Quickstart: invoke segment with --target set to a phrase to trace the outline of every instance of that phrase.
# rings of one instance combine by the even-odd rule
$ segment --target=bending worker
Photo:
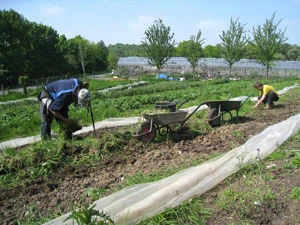
[[[73,102],[77,105],[84,106],[88,106],[90,99],[90,93],[87,89],[89,85],[87,82],[83,83],[79,79],[73,78],[68,79],[55,81],[46,85],[39,95],[38,98],[40,102],[40,111],[42,123],[41,126],[41,133],[42,139],[46,139],[51,138],[51,124],[54,117],[61,124],[65,124],[65,127],[69,128],[72,127],[70,132],[70,129],[66,129],[65,132],[66,138],[72,138],[72,133],[83,128],[78,125],[74,126],[73,121],[69,119],[68,115],[69,107]]]
[[[258,90],[259,90],[259,94],[257,103],[254,106],[255,109],[262,101],[265,105],[265,109],[270,109],[274,107],[274,101],[278,101],[279,100],[279,96],[275,89],[272,86],[263,84],[260,82],[256,82],[254,86],[252,86]]]

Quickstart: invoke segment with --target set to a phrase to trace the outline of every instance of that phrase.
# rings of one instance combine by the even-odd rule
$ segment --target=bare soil
[[[92,203],[95,200],[85,194],[89,188],[108,190],[106,194],[122,183],[124,178],[135,175],[139,172],[150,174],[163,168],[174,167],[184,164],[191,165],[195,159],[202,160],[208,159],[213,154],[218,154],[226,152],[237,146],[241,145],[254,135],[271,125],[287,119],[299,109],[300,101],[286,102],[279,101],[272,110],[255,110],[249,115],[239,117],[238,123],[234,120],[225,122],[205,133],[194,133],[188,127],[171,138],[167,138],[151,143],[143,143],[133,138],[125,142],[122,152],[116,152],[96,165],[81,165],[64,168],[47,178],[40,178],[24,186],[0,190],[0,218],[3,224],[16,224],[17,220],[25,217],[30,210],[30,206],[34,205],[34,213],[47,217],[50,214],[61,214],[71,211],[73,205]],[[299,169],[287,170],[283,166],[288,159],[271,162],[278,168],[272,174],[273,180],[268,183],[268,187],[276,194],[275,198],[266,204],[262,204],[254,211],[250,211],[248,220],[253,224],[270,224],[274,225],[281,224],[292,225],[300,222],[300,202],[289,198],[292,188],[300,186],[300,178]],[[231,187],[245,187],[244,180],[236,177],[227,182],[224,181],[202,196],[203,203],[212,215],[205,224],[242,224],[243,219],[239,215],[236,210],[223,210],[214,203],[219,194]],[[291,143],[290,148],[299,149],[299,143]],[[103,131],[98,130],[98,138],[102,138]],[[65,149],[69,151],[76,153],[76,149]]]

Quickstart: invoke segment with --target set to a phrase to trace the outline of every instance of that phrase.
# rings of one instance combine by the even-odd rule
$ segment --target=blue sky
[[[276,12],[275,19],[275,23],[282,19],[279,27],[282,31],[286,29],[285,36],[288,38],[287,43],[300,45],[300,0],[80,0],[0,0],[0,10],[7,10],[12,9],[24,16],[26,19],[52,27],[57,31],[59,35],[65,34],[67,38],[72,38],[79,35],[88,40],[96,43],[102,39],[106,45],[119,43],[128,44],[140,44],[145,36],[144,32],[157,20],[161,18],[166,26],[169,26],[174,34],[174,38],[177,43],[189,39],[191,35],[196,35],[200,29],[204,39],[204,45],[220,43],[219,35],[228,29],[230,24],[230,18],[235,20],[239,18],[240,23],[245,25],[246,31],[252,31],[254,27],[261,26],[265,23],[267,19],[271,19],[273,13]]]

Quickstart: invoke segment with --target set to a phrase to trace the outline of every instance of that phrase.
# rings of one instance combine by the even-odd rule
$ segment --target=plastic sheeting
[[[169,177],[156,182],[141,184],[129,187],[104,198],[100,199],[92,204],[96,204],[95,210],[106,212],[118,224],[133,224],[138,222],[145,218],[150,217],[168,208],[174,207],[180,204],[187,199],[200,195],[211,189],[223,180],[247,164],[264,158],[270,154],[280,146],[285,141],[290,137],[296,134],[300,129],[300,113],[284,121],[266,128],[263,132],[254,136],[243,145],[234,149],[227,153],[214,159],[195,167],[190,168],[175,174]],[[70,214],[66,214],[45,224],[45,225],[72,224],[72,220],[64,221]]]

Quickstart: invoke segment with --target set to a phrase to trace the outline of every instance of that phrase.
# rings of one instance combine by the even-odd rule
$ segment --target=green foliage
[[[223,52],[223,56],[229,65],[230,71],[230,76],[231,74],[231,68],[234,63],[240,60],[243,56],[244,48],[247,43],[247,39],[245,35],[244,26],[239,23],[237,18],[234,22],[232,18],[230,20],[230,26],[229,30],[225,31],[222,31],[222,35],[219,36],[222,41],[221,45],[222,43],[223,49],[222,47]]]
[[[266,160],[271,161],[280,160],[278,159],[283,159],[285,158],[287,154],[283,151],[276,151],[274,152],[270,155],[267,157],[266,156]]]
[[[142,42],[143,47],[145,51],[145,53],[148,59],[149,64],[156,67],[159,71],[165,63],[172,57],[175,51],[175,41],[173,40],[174,34],[174,33],[170,34],[170,27],[168,27],[164,25],[162,20],[160,18],[159,20],[155,20],[153,25],[148,28],[149,29],[144,32],[146,36]]]
[[[99,198],[103,197],[104,190],[103,189],[99,189],[89,188],[87,191],[87,196],[91,197],[95,200],[99,199]]]
[[[142,45],[130,44],[126,44],[119,43],[112,45],[108,45],[108,48],[109,52],[117,56],[118,57],[124,57],[135,56],[144,57],[145,55]]]
[[[75,163],[93,163],[98,160],[101,160],[104,156],[104,149],[99,143],[103,144],[103,140],[101,138],[97,141],[92,141],[88,139],[84,142],[77,143],[75,140],[71,143],[62,139],[58,139],[54,142],[50,141],[42,141],[31,145],[19,151],[14,149],[4,149],[0,157],[0,187],[6,186],[6,187],[24,183],[37,178],[47,176],[69,164]],[[114,142],[114,148],[112,143],[105,143],[106,153],[107,155],[110,151],[114,151],[118,149],[122,146],[120,142]],[[95,149],[95,151],[87,155],[87,148]]]
[[[22,85],[26,85],[28,80],[28,76],[19,76],[19,84]]]
[[[78,210],[74,210],[70,213],[72,214],[63,221],[66,221],[72,219],[73,221],[75,220],[78,225],[113,225],[115,224],[113,220],[105,213],[94,210],[95,205],[94,205],[90,207],[86,206],[83,207]]]
[[[230,188],[226,190],[217,197],[217,205],[221,208],[231,212],[232,214],[236,214],[240,215],[243,219],[250,219],[254,216],[252,212],[259,212],[261,204],[267,204],[275,198],[275,195],[269,187],[264,187],[252,189],[252,185],[245,187],[250,184],[243,185],[245,184],[240,184],[239,187],[234,188]]]
[[[200,57],[202,54],[202,46],[204,42],[204,39],[201,39],[201,31],[198,31],[197,35],[193,35],[191,36],[189,41],[184,41],[178,44],[177,51],[176,49],[177,54],[178,54],[185,57],[191,65],[193,70],[193,75],[195,75],[195,69],[198,65],[198,61]]]
[[[59,215],[52,215],[48,217],[50,218],[43,218],[43,217],[38,209],[36,209],[35,205],[30,205],[28,206],[24,206],[24,212],[25,210],[24,216],[16,221],[15,224],[22,225],[33,225],[46,223],[51,217],[56,218],[54,217]]]
[[[21,151],[12,150],[12,149],[3,150],[3,152],[0,156],[0,171],[1,177],[0,186],[5,186],[14,185],[14,181],[20,180],[24,181],[34,179],[41,176],[48,175],[64,164],[67,156],[63,151],[63,146],[59,146],[57,142],[55,147],[54,144],[46,142],[40,142],[29,146],[28,148]],[[14,178],[11,182],[5,178],[13,176]]]
[[[290,161],[285,164],[285,168],[290,168],[288,169],[296,168],[300,168],[300,150],[298,150],[294,149],[296,150],[292,150],[290,151],[290,155],[292,158]]]
[[[278,27],[282,20],[280,20],[276,23],[274,23],[275,16],[274,12],[270,20],[266,20],[265,24],[261,27],[260,24],[257,28],[253,28],[253,43],[256,47],[256,59],[262,64],[267,67],[267,79],[268,77],[269,68],[271,67],[276,55],[279,51],[280,47],[287,39],[284,37],[285,31],[281,31]]]
[[[109,70],[113,70],[117,68],[117,65],[119,58],[116,54],[112,53],[109,53],[108,58],[107,56],[107,60],[109,64],[108,68]]]
[[[294,189],[293,187],[291,194],[290,193],[290,198],[297,200],[299,200],[300,202],[300,187],[295,187]]]
[[[204,49],[203,48],[203,53],[204,57],[209,58],[221,58],[221,45],[219,44],[215,46],[210,45],[206,45]]]
[[[152,217],[151,219],[142,221],[138,224],[141,225],[149,225],[147,224],[156,225],[165,224],[180,225],[184,224],[197,225],[204,225],[206,220],[211,214],[208,209],[205,208],[205,206],[200,198],[194,198],[196,199],[191,199],[184,202],[181,205],[171,209],[169,209],[159,214]]]
[[[37,101],[26,100],[24,101],[18,102],[14,104],[0,105],[1,110],[0,121],[0,136],[1,136],[0,140],[7,140],[14,136],[15,137],[19,137],[26,136],[39,133],[38,129],[36,129],[40,127],[40,117],[38,109],[39,105],[38,107]]]
[[[103,41],[96,43],[91,42],[79,36],[68,40],[64,35],[59,36],[54,28],[34,22],[30,22],[14,10],[0,10],[0,29],[2,33],[2,37],[0,41],[0,53],[1,68],[4,68],[8,79],[1,78],[5,85],[17,84],[19,75],[30,76],[31,79],[38,78],[43,78],[60,75],[73,74],[79,74],[81,71],[81,63],[78,46],[78,42],[83,43],[84,53],[84,62],[88,73],[93,73],[106,70],[107,64],[108,50]]]
[[[117,81],[103,80],[90,80],[90,87],[92,98],[92,104],[94,117],[95,121],[100,121],[109,118],[118,117],[141,116],[141,113],[154,108],[153,103],[161,101],[178,101],[178,106],[185,101],[189,101],[182,106],[182,108],[197,105],[204,101],[211,100],[226,100],[231,93],[231,98],[238,96],[247,96],[254,92],[253,85],[254,80],[241,80],[237,82],[224,79],[218,79],[210,81],[200,81],[191,79],[184,82],[170,81],[161,81],[152,77],[145,77],[150,82],[146,85],[140,86],[132,86],[132,89],[124,88],[116,89],[103,93],[97,91],[122,85],[132,84],[134,81],[122,80]],[[35,100],[28,99],[13,103],[1,104],[0,107],[1,112],[0,119],[0,140],[2,141],[14,138],[36,135],[40,134],[40,125],[39,102]],[[69,114],[70,118],[79,120],[82,126],[91,126],[91,121],[90,112],[84,107],[76,107],[71,104]],[[293,85],[299,79],[288,79],[284,79],[272,80],[272,85],[278,90],[284,87]],[[11,93],[5,97],[9,99],[25,98],[24,94]],[[251,110],[251,103],[249,100],[240,111],[240,115]],[[41,89],[30,89],[28,95],[36,97]],[[59,127],[55,120],[52,124],[52,130],[58,132]],[[260,80],[264,83],[271,81]]]
[[[105,133],[101,135],[101,141],[99,144],[99,149],[101,149],[101,151],[108,152],[113,152],[118,151],[122,149],[125,143],[124,142],[124,136],[126,139],[126,134],[122,134],[115,132],[113,133]]]

